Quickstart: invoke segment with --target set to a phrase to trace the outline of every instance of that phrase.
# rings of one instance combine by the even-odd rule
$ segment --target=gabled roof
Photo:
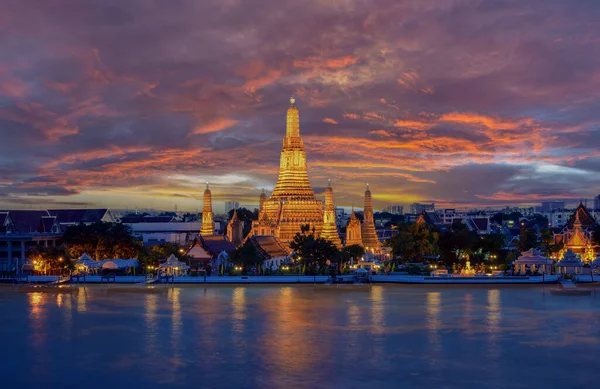
[[[584,205],[580,204],[576,210],[570,218],[565,226],[569,229],[573,229],[577,215],[579,218],[579,220],[583,229],[590,229],[595,228],[598,224],[594,217],[590,213]]]
[[[479,231],[487,231],[489,222],[490,221],[486,218],[473,218],[471,219],[473,223]]]
[[[52,228],[56,225],[57,228],[60,232],[60,224],[59,224],[56,216],[42,216],[42,217],[39,224],[38,232],[45,233],[50,233],[54,232]]]
[[[269,259],[277,257],[284,257],[289,255],[291,250],[287,249],[284,244],[279,241],[276,237],[269,235],[262,236],[252,236],[249,240],[257,250],[261,256],[265,259]]]
[[[216,257],[223,251],[228,251],[235,250],[235,248],[231,242],[223,235],[214,235],[210,236],[198,236],[196,240],[201,247],[212,257]]]
[[[434,211],[430,210],[423,210],[418,219],[416,223],[425,223],[430,226],[434,228],[437,232],[443,232],[447,230],[447,227],[443,223],[441,219],[438,214]]]
[[[40,221],[43,216],[50,216],[48,211],[32,210],[10,210],[8,211],[0,211],[1,213],[7,212],[10,216],[16,233],[26,234],[39,232]]]
[[[52,216],[58,217],[59,222],[63,224],[81,224],[79,223],[89,224],[102,221],[109,209],[55,209],[53,210],[48,210],[48,213]]]

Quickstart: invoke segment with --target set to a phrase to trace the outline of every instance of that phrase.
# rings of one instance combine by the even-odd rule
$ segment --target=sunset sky
[[[320,197],[330,178],[338,206],[361,205],[366,182],[370,184],[376,208],[419,201],[461,207],[536,204],[545,199],[564,199],[573,202],[600,194],[600,0],[381,0],[285,0],[3,0],[0,7],[0,208],[94,207],[196,210],[200,207],[204,181],[210,181],[216,211],[222,211],[225,199],[255,205],[262,188],[272,189],[276,181],[289,96],[296,96],[307,154],[311,183]]]

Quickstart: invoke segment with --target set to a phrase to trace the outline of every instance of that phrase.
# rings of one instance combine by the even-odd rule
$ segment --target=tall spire
[[[363,245],[370,251],[376,252],[380,251],[381,247],[381,243],[380,243],[375,229],[373,212],[371,192],[367,183],[367,188],[365,192],[364,203],[364,218],[361,230]]]
[[[212,204],[212,197],[208,182],[206,182],[206,188],[204,192],[204,200],[202,216],[202,221],[200,235],[205,236],[210,236],[215,234],[213,217]]]
[[[302,138],[300,137],[299,124],[299,113],[294,100],[293,96],[290,100],[290,106],[287,111],[286,126],[286,135],[284,139],[280,159],[280,168],[278,180],[272,194],[271,199],[284,200],[290,197],[310,199],[314,201],[314,193],[309,181],[307,172],[306,157]]]
[[[334,203],[333,192],[330,181],[329,179],[329,183],[325,193],[325,207],[323,217],[323,227],[321,233],[321,237],[325,239],[329,240],[333,243],[338,247],[341,247],[341,243],[337,229]]]

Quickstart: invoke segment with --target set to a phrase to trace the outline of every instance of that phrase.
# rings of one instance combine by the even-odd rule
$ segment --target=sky
[[[330,178],[337,206],[361,205],[366,183],[370,184],[375,208],[415,202],[436,202],[438,206],[477,207],[536,204],[544,200],[577,201],[600,194],[600,2],[596,0],[306,0],[302,1],[256,0],[2,0],[0,10],[0,208],[107,207],[125,209],[199,210],[205,181],[210,181],[215,210],[222,210],[224,200],[256,205],[261,189],[271,190],[276,182],[287,107],[292,94],[296,98],[307,155],[310,181],[320,197]]]

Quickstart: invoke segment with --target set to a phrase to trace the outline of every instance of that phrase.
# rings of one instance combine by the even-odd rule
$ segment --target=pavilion
[[[549,275],[551,274],[552,266],[554,262],[543,255],[543,253],[533,248],[529,250],[521,253],[517,260],[513,261],[513,265],[516,272],[525,274],[529,269],[532,273],[537,271],[541,273]]]
[[[565,253],[562,259],[558,262],[556,266],[559,274],[581,274],[584,264],[579,258],[570,248]]]

